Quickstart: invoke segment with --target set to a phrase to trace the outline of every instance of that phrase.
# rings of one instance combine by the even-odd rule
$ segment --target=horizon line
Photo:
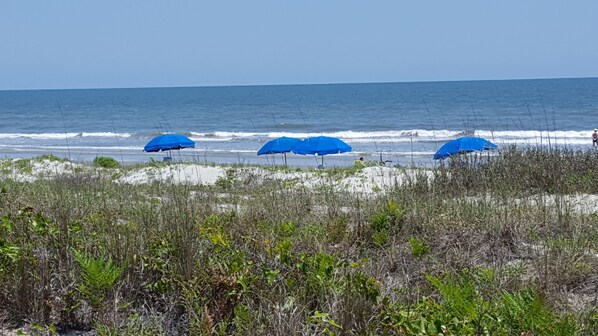
[[[244,84],[210,85],[154,86],[108,87],[79,87],[57,88],[43,88],[9,89],[0,89],[0,92],[13,91],[50,91],[73,90],[114,90],[137,89],[167,89],[190,88],[209,88],[242,87],[260,87],[283,86],[300,86],[333,85],[357,85],[370,84],[374,85],[379,84],[400,84],[423,83],[439,83],[462,82],[485,82],[537,80],[556,80],[579,79],[596,79],[598,76],[582,76],[580,77],[549,77],[527,78],[482,79],[469,79],[447,80],[424,80],[402,81],[383,81],[361,82],[338,82],[316,83],[285,83],[263,84]]]

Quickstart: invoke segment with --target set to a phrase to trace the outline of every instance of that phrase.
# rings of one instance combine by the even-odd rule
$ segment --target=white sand
[[[403,170],[387,167],[367,167],[357,172],[341,171],[333,173],[327,170],[315,171],[272,170],[258,167],[243,167],[227,168],[216,166],[209,166],[201,164],[173,163],[166,166],[148,166],[137,169],[104,169],[76,163],[42,160],[30,160],[30,169],[23,169],[18,159],[2,161],[2,171],[0,178],[7,178],[23,182],[31,182],[37,179],[44,179],[80,173],[88,173],[97,174],[106,178],[113,178],[116,183],[143,184],[158,182],[197,185],[213,185],[220,179],[228,179],[242,182],[246,184],[259,185],[267,182],[284,183],[286,187],[292,188],[296,187],[307,188],[331,187],[339,191],[348,191],[367,194],[383,192],[391,188],[402,185],[407,181],[415,180],[418,175],[431,177],[431,172],[423,170]]]
[[[429,180],[433,178],[432,172],[428,170],[403,170],[387,167],[366,167],[359,172],[354,176],[348,177],[340,181],[338,188],[344,190],[360,193],[366,193],[384,192],[392,188],[399,187],[410,181],[415,182],[419,178],[423,178]]]
[[[93,169],[93,168],[87,165],[73,163],[69,162],[45,160],[30,160],[30,171],[22,166],[19,161],[25,162],[29,160],[21,159],[9,159],[7,160],[0,160],[0,166],[2,167],[2,171],[0,174],[0,178],[9,178],[21,182],[32,182],[38,179],[47,179],[52,178],[66,174],[71,174],[75,172],[89,171]]]
[[[23,159],[0,160],[0,179],[10,179],[22,182],[32,182],[38,179],[45,179],[78,174],[91,174],[112,180],[117,183],[144,184],[156,182],[195,185],[214,185],[220,178],[245,184],[258,186],[264,183],[280,183],[286,188],[305,188],[309,189],[325,187],[329,187],[339,192],[347,191],[362,194],[366,196],[386,192],[394,188],[419,179],[430,181],[434,174],[429,170],[415,170],[386,167],[367,167],[355,172],[348,170],[330,171],[288,170],[284,169],[274,170],[257,167],[229,167],[211,166],[195,163],[174,163],[164,166],[147,166],[136,169],[127,168],[121,169],[109,169],[97,168],[90,165],[48,160],[29,160],[29,165],[18,161]],[[564,211],[590,214],[598,212],[598,195],[588,194],[558,195],[537,195],[522,199],[514,199],[514,201],[535,206],[549,206]],[[481,197],[472,197],[471,201],[481,200]]]
[[[544,195],[532,196],[518,201],[536,206],[545,206],[557,209],[563,213],[572,212],[591,214],[598,211],[598,195],[590,194],[575,194],[571,195]]]
[[[131,172],[116,180],[118,183],[140,184],[144,184],[156,182],[161,182],[179,184],[202,185],[214,185],[219,178],[226,178],[226,171],[221,167],[214,167],[195,164],[171,164],[171,165],[159,167],[145,167]]]
[[[408,181],[414,181],[420,177],[432,178],[432,172],[427,170],[403,170],[387,167],[367,167],[354,173],[341,171],[337,173],[328,174],[331,172],[325,170],[321,171],[296,171],[280,170],[274,171],[261,168],[250,167],[252,168],[238,168],[234,174],[240,181],[254,183],[259,185],[269,181],[284,183],[288,186],[308,188],[331,187],[338,191],[347,191],[368,194],[385,192],[392,188],[403,185]]]

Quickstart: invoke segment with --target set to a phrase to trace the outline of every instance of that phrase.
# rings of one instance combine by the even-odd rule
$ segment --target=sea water
[[[485,137],[502,148],[512,145],[561,147],[584,150],[591,149],[591,133],[598,125],[598,78],[567,79],[393,83],[162,88],[50,90],[0,91],[0,158],[34,157],[45,153],[80,161],[89,161],[98,156],[109,156],[124,162],[146,162],[152,159],[160,160],[164,153],[143,153],[143,146],[156,135],[171,132],[187,135],[196,142],[196,148],[171,153],[176,160],[227,163],[277,164],[282,162],[281,155],[259,156],[255,154],[265,142],[280,136],[304,138],[321,135],[339,137],[354,148],[352,153],[325,156],[326,165],[348,165],[361,156],[369,160],[383,160],[395,164],[433,165],[432,155],[446,141],[464,135]],[[289,165],[315,166],[322,158],[288,154]]]

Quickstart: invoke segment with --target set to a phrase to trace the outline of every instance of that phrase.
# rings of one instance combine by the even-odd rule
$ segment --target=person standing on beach
[[[356,168],[364,168],[366,165],[365,161],[363,157],[360,157],[359,159],[355,161],[354,166]]]
[[[592,135],[592,139],[593,145],[594,147],[598,146],[598,129],[594,129],[594,131]]]

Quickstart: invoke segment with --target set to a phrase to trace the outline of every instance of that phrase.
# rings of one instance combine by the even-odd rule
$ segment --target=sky
[[[198,0],[1,0],[0,5],[0,90],[25,89],[203,86],[427,81],[543,78],[598,77],[598,1],[594,0],[467,0],[361,0],[214,0],[210,1]]]

